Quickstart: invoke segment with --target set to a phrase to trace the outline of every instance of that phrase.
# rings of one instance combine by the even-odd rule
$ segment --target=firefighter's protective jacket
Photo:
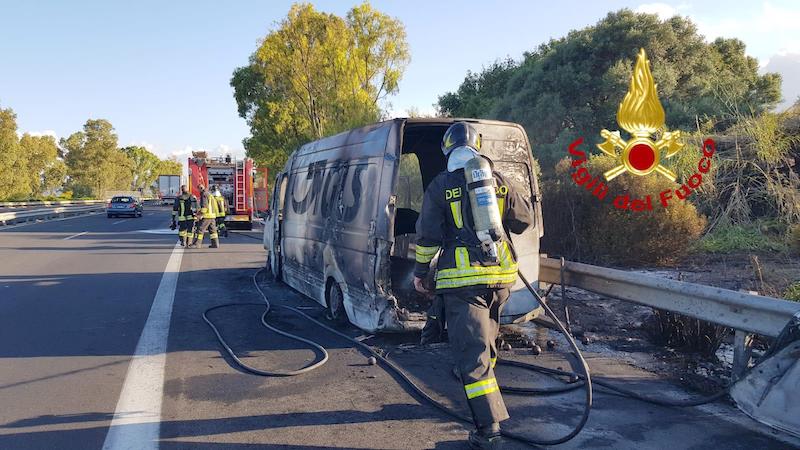
[[[444,171],[431,182],[424,195],[421,214],[417,223],[416,260],[415,276],[425,278],[430,269],[430,261],[441,251],[437,264],[436,291],[448,291],[472,287],[503,288],[511,287],[516,282],[518,266],[510,244],[504,240],[498,246],[498,260],[490,260],[484,254],[473,227],[472,213],[463,168],[452,172]],[[530,203],[524,198],[498,173],[494,172],[497,199],[503,224],[507,232],[520,234],[533,224],[533,215]]]
[[[200,200],[199,204],[200,214],[203,219],[216,219],[218,210],[218,205],[215,197],[211,195],[208,191],[201,192]]]
[[[226,215],[227,207],[225,199],[225,197],[220,195],[221,196],[214,196],[215,201],[216,199],[217,205],[217,212],[216,217],[225,217]]]
[[[172,216],[176,221],[192,220],[194,213],[193,207],[196,203],[196,199],[190,194],[184,193],[175,199],[173,206]]]

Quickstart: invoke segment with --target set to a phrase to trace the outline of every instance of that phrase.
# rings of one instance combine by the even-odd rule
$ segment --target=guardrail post
[[[732,370],[732,377],[733,381],[739,380],[744,374],[749,367],[752,353],[752,346],[754,339],[754,335],[751,333],[736,329],[734,335],[734,350]]]
[[[565,276],[566,262],[564,257],[561,257],[559,262],[560,268],[560,278],[561,298],[563,306],[564,312],[566,329],[571,336],[572,334],[571,323],[570,318],[569,307],[567,303],[566,289]]]

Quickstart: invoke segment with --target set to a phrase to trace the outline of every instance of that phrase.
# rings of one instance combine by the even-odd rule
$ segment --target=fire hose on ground
[[[255,289],[263,299],[263,303],[230,303],[218,305],[205,310],[202,316],[207,325],[211,328],[223,349],[240,368],[252,374],[262,376],[293,376],[307,373],[324,365],[329,359],[328,353],[322,345],[309,339],[281,330],[271,325],[267,320],[273,306],[258,283],[258,275],[266,269],[262,267],[251,276]],[[580,371],[576,373],[512,360],[498,359],[498,364],[516,367],[541,373],[557,378],[567,378],[566,386],[554,388],[526,388],[499,386],[502,392],[521,395],[553,395],[584,388],[585,392],[583,411],[580,419],[571,432],[557,439],[535,439],[502,429],[502,436],[533,446],[561,444],[575,437],[583,428],[588,420],[592,405],[593,385],[598,385],[608,393],[632,398],[661,406],[680,407],[690,407],[712,402],[727,395],[730,386],[712,395],[684,400],[677,400],[648,397],[605,380],[592,379],[588,365],[574,339],[552,310],[521,273],[520,278],[564,336],[580,366]],[[320,353],[321,357],[300,369],[288,371],[268,371],[255,368],[243,362],[225,340],[219,330],[208,316],[210,312],[225,308],[248,305],[266,307],[261,316],[261,324],[271,331],[283,336],[306,344]],[[275,308],[281,308],[295,313],[329,332],[346,340],[354,346],[375,358],[385,369],[402,379],[414,393],[433,406],[448,415],[460,421],[472,424],[471,417],[460,414],[434,398],[413,381],[399,366],[371,347],[310,316],[299,309],[286,305],[274,305]]]

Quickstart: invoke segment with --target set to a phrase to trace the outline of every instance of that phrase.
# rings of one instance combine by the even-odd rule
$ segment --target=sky
[[[287,14],[292,1],[160,1],[142,0],[133,2],[91,1],[46,1],[0,0],[0,107],[15,110],[20,132],[65,137],[81,128],[87,119],[107,118],[116,129],[121,146],[142,145],[162,157],[177,155],[182,159],[193,150],[203,149],[215,154],[243,155],[242,139],[249,134],[247,124],[238,115],[229,82],[234,68],[245,65],[260,41]],[[776,71],[784,75],[784,106],[800,96],[800,4],[797,0],[644,2],[618,1],[460,1],[373,1],[372,6],[404,22],[412,59],[400,84],[399,93],[389,99],[390,116],[405,116],[410,108],[430,114],[439,95],[456,89],[469,70],[478,71],[495,60],[509,57],[520,59],[523,53],[550,39],[596,23],[609,12],[623,8],[658,14],[665,18],[675,14],[691,17],[709,41],[719,36],[740,38],[747,46],[747,53],[758,59],[763,71]],[[357,1],[312,1],[318,10],[344,15]]]

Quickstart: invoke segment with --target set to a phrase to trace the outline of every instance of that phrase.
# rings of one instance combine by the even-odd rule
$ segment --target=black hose
[[[656,398],[643,395],[635,391],[620,387],[614,383],[601,378],[599,380],[596,376],[592,378],[593,385],[601,386],[611,394],[615,394],[653,404],[670,407],[688,407],[697,406],[715,401],[725,396],[731,387],[727,387],[711,395],[691,399],[675,400]],[[573,372],[566,371],[513,360],[502,359],[497,361],[499,365],[503,365],[512,366],[560,377],[567,377],[573,379],[577,376],[580,380],[580,375]],[[512,388],[501,386],[500,387],[501,391],[513,394],[517,394],[540,395],[535,389],[523,388]],[[569,390],[574,390],[583,385],[582,380],[568,384]]]
[[[208,308],[203,314],[203,319],[211,328],[219,342],[235,363],[248,372],[263,376],[291,376],[309,372],[323,365],[328,359],[328,353],[321,345],[308,339],[281,330],[269,324],[266,319],[272,308],[267,296],[259,286],[257,276],[266,269],[262,267],[252,275],[253,285],[265,303],[229,303]],[[266,306],[261,318],[262,325],[274,332],[289,338],[308,344],[323,355],[318,361],[295,371],[277,372],[257,369],[246,364],[237,357],[208,316],[209,312],[219,309],[243,305],[250,306]],[[713,401],[725,395],[728,389],[707,397],[688,400],[668,400],[651,398],[602,380],[592,380],[588,366],[572,336],[568,333],[564,326],[523,275],[519,273],[520,277],[528,290],[533,294],[567,340],[580,364],[581,374],[512,360],[499,359],[498,364],[518,367],[539,372],[556,377],[567,377],[570,381],[566,386],[553,388],[524,388],[505,386],[500,386],[501,391],[509,394],[532,395],[553,395],[571,391],[584,387],[586,392],[583,413],[579,422],[569,434],[557,439],[533,439],[514,432],[503,430],[501,435],[532,446],[547,445],[556,445],[572,439],[580,432],[587,422],[592,404],[592,385],[596,384],[617,394],[664,406],[694,406]],[[472,424],[472,418],[458,413],[434,398],[413,381],[400,367],[369,346],[331,327],[296,308],[284,305],[275,306],[294,312],[329,332],[346,340],[356,347],[375,357],[383,366],[405,382],[419,397],[447,415],[466,423]]]
[[[583,413],[580,420],[570,433],[560,438],[547,440],[526,438],[509,432],[503,431],[503,435],[519,440],[537,445],[557,445],[568,441],[576,436],[583,428],[588,420],[591,411],[593,394],[592,389],[592,381],[588,365],[574,339],[552,310],[531,285],[520,271],[519,276],[527,288],[555,323],[561,333],[564,335],[573,351],[573,355],[578,359],[583,377],[583,386],[585,389],[585,397]]]
[[[263,326],[276,333],[297,341],[302,342],[307,344],[321,353],[322,357],[317,361],[297,370],[280,372],[263,370],[255,368],[246,364],[240,359],[226,342],[217,328],[213,323],[208,316],[209,312],[219,309],[241,306],[264,306],[264,303],[232,303],[215,306],[204,311],[203,318],[215,334],[219,342],[231,358],[242,368],[250,373],[262,376],[294,376],[309,372],[322,366],[328,361],[329,357],[328,353],[324,347],[310,340],[287,332],[272,326],[265,320],[271,309],[271,306],[265,296],[266,308],[261,317],[261,321]],[[279,307],[298,312],[296,309],[288,306],[278,305]]]

